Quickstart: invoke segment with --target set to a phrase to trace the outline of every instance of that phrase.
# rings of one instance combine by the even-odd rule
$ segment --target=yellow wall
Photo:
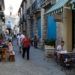
[[[72,13],[71,9],[67,9],[63,8],[63,26],[64,24],[63,29],[63,39],[65,42],[65,49],[69,51],[72,51]]]

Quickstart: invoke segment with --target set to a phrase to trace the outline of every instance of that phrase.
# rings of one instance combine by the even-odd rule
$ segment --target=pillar
[[[60,22],[56,22],[56,29],[57,27],[56,31],[57,35],[56,40],[57,38],[56,42],[56,46],[57,45],[61,43],[61,40],[63,40],[63,24],[61,20]]]
[[[41,10],[41,40],[43,41],[46,37],[46,23],[45,20],[46,22],[45,18],[45,14],[44,16],[45,10],[43,7]]]
[[[47,24],[46,26],[46,21],[44,13],[45,13],[45,9],[43,8],[41,8],[41,46],[43,49],[44,43],[45,38],[46,40],[46,30]]]
[[[30,38],[30,18],[28,16],[27,21],[27,34]]]
[[[63,39],[65,42],[65,49],[68,51],[72,51],[72,13],[71,9],[69,9],[63,8],[63,26],[64,24],[63,29]]]
[[[33,29],[34,35],[37,34],[37,21],[35,13],[33,16],[34,24]]]

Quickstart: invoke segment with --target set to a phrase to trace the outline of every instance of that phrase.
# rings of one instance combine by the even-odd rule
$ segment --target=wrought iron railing
[[[45,6],[49,4],[52,4],[50,3],[54,0],[41,0],[42,2],[41,1],[41,6]]]
[[[31,11],[34,12],[35,12],[40,9],[41,5],[41,0],[35,0],[31,7]]]
[[[32,12],[36,11],[37,7],[37,1],[35,1],[32,5],[31,9],[33,10],[31,10]]]
[[[47,4],[51,3],[51,0],[35,0],[31,7],[31,11],[34,12],[38,10],[40,10],[40,9],[43,5],[47,5]]]

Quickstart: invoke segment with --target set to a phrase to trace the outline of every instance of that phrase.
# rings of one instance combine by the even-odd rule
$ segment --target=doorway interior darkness
[[[72,10],[72,48],[75,48],[75,10]]]

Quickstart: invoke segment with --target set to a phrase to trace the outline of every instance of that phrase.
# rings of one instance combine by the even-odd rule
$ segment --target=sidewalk
[[[16,61],[12,63],[8,62],[4,63],[0,63],[0,75],[70,75],[74,75],[75,73],[73,74],[73,73],[71,70],[70,72],[66,71],[66,72],[61,70],[61,67],[58,65],[56,63],[53,59],[48,59],[50,60],[46,59],[45,60],[44,53],[44,52],[38,49],[36,49],[32,47],[31,46],[30,53],[30,60],[27,61],[26,58],[24,60],[22,57],[20,53],[19,54],[18,46],[16,44],[16,39],[14,42],[14,48],[16,55]]]

